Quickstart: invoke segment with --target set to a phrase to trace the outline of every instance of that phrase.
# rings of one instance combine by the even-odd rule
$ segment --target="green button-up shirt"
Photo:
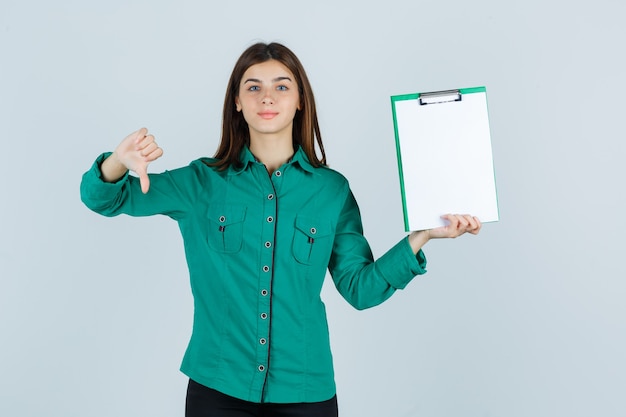
[[[148,194],[142,194],[138,178],[127,175],[114,184],[101,180],[100,164],[109,154],[102,154],[82,178],[81,199],[91,209],[108,217],[123,213],[135,216],[164,214],[177,221],[183,238],[194,302],[194,318],[192,335],[180,370],[197,382],[231,396],[254,402],[313,402],[327,400],[336,393],[325,309],[320,294],[327,268],[340,294],[357,309],[372,307],[389,298],[395,290],[404,288],[414,276],[425,272],[425,257],[421,251],[415,257],[406,237],[375,262],[363,233],[360,213],[347,181],[342,175],[326,167],[314,168],[300,148],[292,159],[270,175],[246,147],[241,156],[242,166],[220,171],[207,165],[212,159],[198,159],[188,166],[159,174],[150,174],[150,188]]]

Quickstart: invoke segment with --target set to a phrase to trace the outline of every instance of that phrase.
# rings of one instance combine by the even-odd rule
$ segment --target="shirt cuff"
[[[128,171],[120,179],[115,182],[110,182],[104,181],[102,177],[101,166],[105,159],[109,157],[112,152],[107,152],[98,156],[89,170],[83,176],[81,183],[81,196],[84,203],[91,207],[98,207],[104,202],[108,202],[117,195],[126,182],[129,175]]]
[[[394,246],[377,261],[377,267],[382,274],[385,280],[395,289],[404,289],[415,276],[425,274],[427,264],[425,255],[421,249],[415,255],[409,243],[408,236]]]

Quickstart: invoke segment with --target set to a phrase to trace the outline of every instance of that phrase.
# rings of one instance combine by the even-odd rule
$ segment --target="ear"
[[[235,103],[237,112],[241,112],[242,108],[238,97],[235,97]]]

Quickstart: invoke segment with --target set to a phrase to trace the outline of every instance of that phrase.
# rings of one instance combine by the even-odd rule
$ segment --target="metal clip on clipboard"
[[[419,104],[424,105],[444,103],[450,102],[461,101],[462,97],[460,90],[446,90],[442,91],[425,93],[420,94],[419,99]]]

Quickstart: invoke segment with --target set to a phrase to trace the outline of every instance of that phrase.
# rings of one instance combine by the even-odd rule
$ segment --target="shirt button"
[[[265,370],[265,366],[263,365],[259,365],[258,368],[259,371],[262,372]]]
[[[220,222],[225,222],[226,219],[225,216],[220,216],[219,219]]]
[[[279,177],[283,174],[282,173],[280,170],[277,170],[275,173],[276,176]]]
[[[268,295],[268,291],[266,289],[262,289],[264,290],[261,290],[261,294],[262,296],[266,296]]]
[[[272,194],[270,194],[267,196],[268,200],[272,200],[274,197],[274,195]]]
[[[316,232],[316,227],[315,229],[314,227],[310,229],[310,233],[312,234],[316,234],[317,230]]]
[[[266,241],[268,242],[265,242],[265,246],[266,248],[270,248],[272,245],[270,241]]]
[[[259,341],[259,342],[261,345],[265,345],[267,342],[268,341],[264,338],[261,338]]]
[[[271,223],[272,221],[273,223],[274,219],[272,216],[268,216],[267,218],[267,222]]]
[[[267,319],[267,314],[265,313],[261,313],[260,317],[264,320]]]
[[[270,269],[269,266],[265,265],[266,266],[262,266],[264,267],[262,268],[264,272],[269,272]]]

